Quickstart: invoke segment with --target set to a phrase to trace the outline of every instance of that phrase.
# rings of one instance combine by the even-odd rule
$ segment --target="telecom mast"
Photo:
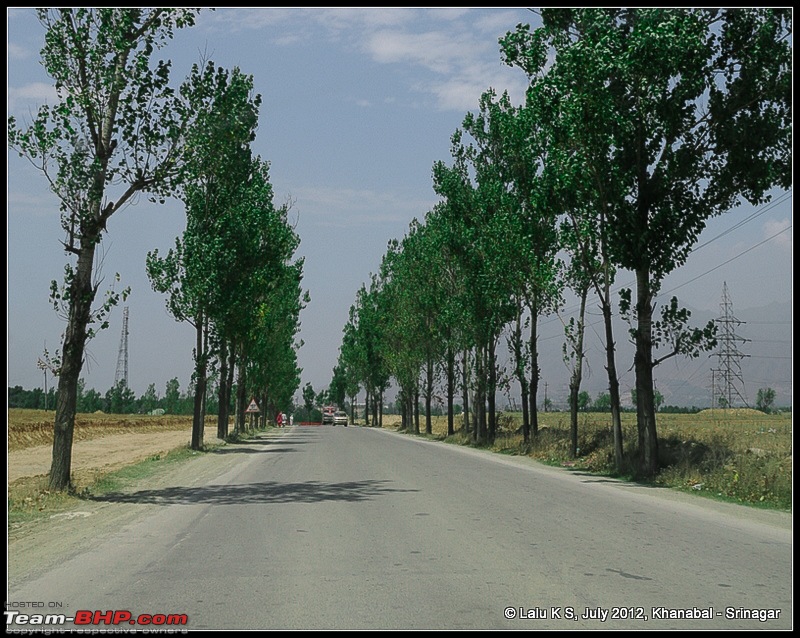
[[[129,308],[125,306],[123,312],[123,324],[120,342],[117,365],[114,385],[117,386],[121,380],[124,382],[125,387],[129,387],[128,370],[128,330]]]
[[[721,317],[715,320],[718,326],[718,339],[719,347],[716,355],[718,359],[718,368],[712,368],[712,408],[719,407],[729,408],[734,407],[735,401],[748,405],[741,368],[741,359],[749,356],[739,351],[737,344],[751,341],[737,335],[734,329],[744,323],[733,316],[732,303],[728,294],[727,283],[723,283],[723,299],[721,303]]]

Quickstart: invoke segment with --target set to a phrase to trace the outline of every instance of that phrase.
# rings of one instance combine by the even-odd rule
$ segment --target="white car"
[[[342,411],[336,411],[334,414],[334,425],[343,425],[344,427],[348,427],[348,417],[346,412]]]

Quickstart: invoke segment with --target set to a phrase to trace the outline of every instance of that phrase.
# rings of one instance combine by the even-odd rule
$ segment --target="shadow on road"
[[[389,487],[389,481],[367,480],[336,483],[313,481],[298,483],[265,482],[235,485],[213,485],[198,487],[173,487],[151,490],[142,490],[130,493],[110,493],[103,495],[91,496],[87,499],[100,502],[167,505],[182,504],[186,505],[199,504],[226,505],[284,503],[309,503],[339,501],[348,502],[363,501],[390,494],[419,491],[399,488]]]
[[[606,483],[632,487],[644,487],[662,490],[669,489],[665,486],[651,483],[630,481],[629,480],[613,478],[605,478],[599,475],[588,472],[566,468],[571,475],[590,477],[581,481],[583,483]]]
[[[277,452],[295,452],[294,446],[299,445],[305,445],[308,443],[291,441],[291,443],[287,442],[277,443],[262,442],[261,444],[251,445],[243,445],[239,443],[217,448],[209,452],[209,454],[219,455],[242,454],[257,454]]]
[[[298,440],[293,433],[291,439],[283,441],[282,437],[269,436],[237,441],[228,445],[221,446],[210,450],[209,454],[225,455],[242,453],[247,454],[270,452],[295,452],[294,446],[309,445],[310,440]]]

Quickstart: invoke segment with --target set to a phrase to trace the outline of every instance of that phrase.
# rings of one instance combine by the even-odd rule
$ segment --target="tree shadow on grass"
[[[198,487],[172,487],[150,490],[141,490],[130,493],[114,492],[98,495],[87,496],[87,500],[102,502],[118,503],[169,505],[192,505],[199,504],[222,505],[239,505],[287,503],[355,502],[371,500],[378,496],[419,491],[388,486],[390,481],[376,480],[365,480],[334,483],[312,481],[297,483],[283,483],[270,481],[235,485],[210,485]]]

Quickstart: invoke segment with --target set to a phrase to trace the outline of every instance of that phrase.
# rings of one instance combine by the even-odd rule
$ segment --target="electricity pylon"
[[[118,355],[114,386],[118,385],[122,380],[127,388],[128,386],[128,333],[129,307],[125,306],[123,312],[123,324]]]
[[[737,335],[735,331],[736,327],[745,323],[735,318],[732,309],[732,303],[728,294],[727,283],[723,284],[723,299],[721,303],[721,317],[714,320],[718,325],[718,340],[719,346],[716,355],[718,359],[718,368],[712,368],[712,408],[717,407],[732,408],[737,400],[746,406],[748,405],[741,368],[741,359],[749,356],[739,351],[737,344],[751,341]]]

